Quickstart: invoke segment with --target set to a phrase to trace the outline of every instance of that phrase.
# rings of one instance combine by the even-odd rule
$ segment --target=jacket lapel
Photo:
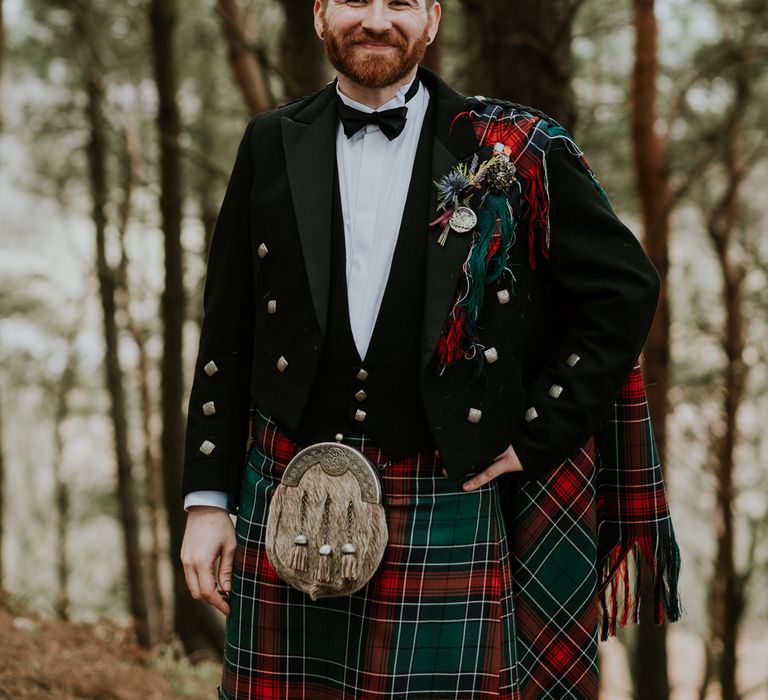
[[[325,334],[329,299],[331,240],[331,218],[335,161],[336,113],[336,88],[333,80],[306,106],[292,117],[282,117],[282,130],[287,172],[295,215],[316,316],[321,330]]]
[[[424,370],[433,354],[452,303],[458,281],[471,244],[471,235],[450,234],[444,247],[437,243],[439,232],[435,226],[429,233],[426,268],[426,276],[420,368]],[[459,113],[465,111],[465,97],[456,92],[430,71],[420,67],[419,76],[430,92],[431,99],[435,100],[435,129],[432,155],[431,178],[434,183],[450,171],[458,162],[469,159],[478,151],[479,143],[470,122],[466,119],[454,120]],[[433,185],[430,189],[430,222],[438,217],[436,192]]]

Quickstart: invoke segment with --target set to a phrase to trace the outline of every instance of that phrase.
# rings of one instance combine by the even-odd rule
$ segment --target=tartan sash
[[[596,436],[599,461],[597,496],[598,530],[598,563],[600,574],[598,593],[601,609],[601,640],[616,634],[617,621],[623,627],[628,621],[637,622],[639,613],[639,591],[641,583],[639,556],[644,557],[653,577],[654,605],[654,621],[659,625],[666,617],[671,623],[680,619],[681,611],[678,583],[681,565],[681,557],[668,505],[662,471],[652,426],[641,367],[638,363],[633,368],[614,405],[610,417]],[[630,573],[630,559],[635,565]]]
[[[640,557],[644,558],[653,576],[654,620],[659,625],[666,617],[671,623],[680,619],[681,607],[678,586],[681,558],[672,523],[640,365],[635,364],[615,401],[608,419],[596,433],[598,566],[599,576],[597,593],[601,611],[601,640],[616,634],[616,626],[639,621]],[[527,184],[524,190],[513,189],[511,196],[515,208],[526,213],[519,218],[526,227],[530,267],[535,270],[537,253],[547,258],[550,244],[549,198],[546,168],[546,156],[555,140],[561,141],[577,159],[601,196],[608,202],[608,196],[570,133],[553,119],[535,109],[504,101],[467,98],[467,111],[457,116],[471,120],[480,145],[487,148],[500,141],[511,150],[510,158]]]
[[[592,698],[598,695],[598,634],[603,641],[616,633],[616,626],[638,621],[639,557],[644,557],[653,576],[655,601],[654,618],[658,624],[665,616],[672,622],[680,618],[678,587],[680,556],[671,521],[640,368],[634,366],[604,426],[565,462],[535,480],[509,479],[502,492],[514,587],[516,643],[518,664],[519,700],[537,700],[544,697]]]

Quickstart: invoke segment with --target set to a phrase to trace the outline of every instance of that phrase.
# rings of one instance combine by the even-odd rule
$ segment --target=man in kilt
[[[540,111],[509,102],[457,93],[419,63],[438,30],[441,6],[432,0],[314,0],[315,27],[338,77],[314,94],[253,118],[245,130],[213,235],[204,294],[204,316],[189,408],[184,479],[185,506],[189,514],[181,556],[191,594],[228,616],[220,698],[508,698],[593,698],[598,688],[597,641],[637,614],[637,582],[629,579],[628,558],[644,556],[654,579],[656,621],[678,618],[679,555],[669,515],[638,360],[660,293],[657,274],[632,233],[619,220],[571,134]],[[336,440],[357,449],[377,466],[383,487],[389,538],[383,560],[367,584],[351,595],[313,600],[278,577],[264,550],[269,503],[289,461],[305,446]]]

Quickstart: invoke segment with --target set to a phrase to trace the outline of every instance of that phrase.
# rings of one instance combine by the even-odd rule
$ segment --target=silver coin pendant
[[[449,224],[452,230],[458,233],[466,233],[474,229],[477,224],[477,216],[471,208],[467,207],[458,207],[451,216]]]

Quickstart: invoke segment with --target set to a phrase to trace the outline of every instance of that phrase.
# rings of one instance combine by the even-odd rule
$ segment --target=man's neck
[[[401,88],[411,82],[414,78],[418,67],[414,67],[410,74],[399,81],[383,88],[371,88],[358,84],[342,74],[337,74],[339,87],[342,93],[351,99],[375,110],[393,99]]]

